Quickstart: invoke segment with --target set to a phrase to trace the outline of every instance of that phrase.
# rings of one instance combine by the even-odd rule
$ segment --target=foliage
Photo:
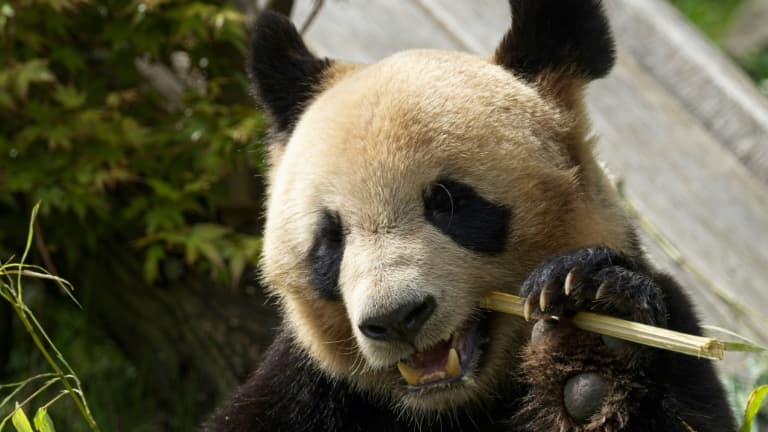
[[[34,233],[34,221],[39,208],[39,202],[33,209],[27,237],[26,246],[19,262],[10,261],[0,264],[0,296],[9,303],[37,348],[44,358],[53,372],[40,374],[16,383],[0,385],[0,390],[11,392],[0,401],[0,411],[12,400],[21,396],[26,387],[46,380],[42,384],[21,402],[16,402],[14,409],[4,417],[0,416],[0,432],[10,419],[18,432],[34,432],[24,410],[34,400],[40,397],[54,385],[59,384],[64,388],[43,405],[37,409],[33,422],[38,432],[54,432],[53,424],[47,412],[48,408],[64,396],[69,395],[92,431],[98,431],[98,427],[89,408],[79,379],[72,368],[40,324],[38,320],[24,301],[22,281],[22,277],[44,279],[53,281],[65,292],[69,293],[71,288],[68,282],[56,276],[50,275],[45,269],[25,263],[31,246]]]
[[[726,35],[732,30],[733,22],[739,10],[744,4],[746,0],[669,0],[676,7],[705,33],[711,40],[720,45],[724,44]],[[768,95],[768,47],[742,58],[735,59],[755,81],[759,85],[760,89],[764,94]]]
[[[166,294],[170,287],[183,287],[198,275],[210,276],[222,286],[235,285],[259,253],[260,173],[263,167],[257,144],[264,136],[264,120],[251,101],[244,70],[245,16],[234,7],[244,2],[207,0],[0,0],[0,260],[25,247],[28,210],[39,200],[44,229],[38,231],[28,261],[43,265],[54,274],[66,274],[76,287],[85,312],[74,312],[69,304],[60,305],[55,291],[42,295],[37,280],[28,281],[27,305],[46,312],[39,318],[74,364],[87,364],[80,374],[92,399],[94,415],[106,430],[137,430],[173,418],[173,429],[191,429],[203,412],[197,408],[197,395],[180,388],[175,406],[158,409],[158,398],[146,389],[154,377],[145,375],[127,348],[116,342],[108,321],[115,311],[94,308],[87,290],[104,286],[102,280],[112,281],[111,292],[130,292],[134,286],[114,274],[114,269],[131,269],[131,283],[142,282]],[[30,340],[17,337],[6,363],[5,304],[0,303],[0,376],[19,375],[19,381],[47,370],[48,365],[37,356]],[[55,418],[71,420],[67,430],[78,430],[76,406],[66,400],[67,413],[57,411]],[[189,387],[199,383],[189,378]]]
[[[45,240],[38,229],[33,259],[55,265],[81,287],[83,275],[115,267],[143,269],[142,279],[159,287],[184,283],[183,273],[214,274],[219,280],[235,283],[261,248],[251,206],[244,221],[232,216],[232,210],[259,197],[243,196],[243,185],[263,168],[256,144],[262,137],[265,122],[250,102],[244,70],[244,17],[234,6],[248,2],[199,0],[0,0],[0,259],[27,246],[27,213],[41,199],[46,231]],[[86,314],[47,308],[43,323],[55,340],[65,339],[67,357],[75,364],[88,364],[79,377],[88,385],[94,414],[105,430],[137,430],[164,414],[177,421],[171,430],[192,430],[198,411],[181,421],[184,411],[194,411],[186,391],[178,391],[178,408],[160,413],[132,365],[126,365],[121,348],[110,342],[105,330],[88,322]],[[17,341],[8,371],[24,370],[24,386],[72,383],[82,395],[78,379],[65,367],[64,377],[48,372],[28,372],[50,367],[40,356],[23,355],[25,341]],[[717,38],[740,0],[672,0]],[[11,422],[21,428],[45,430],[47,410],[44,404],[30,421],[22,410],[15,410]],[[130,251],[126,255],[138,265],[123,265],[103,250],[105,245]],[[37,291],[28,289],[24,302],[29,305]],[[117,283],[107,289],[125,290],[131,287]],[[80,430],[72,423],[66,423],[68,430]]]
[[[741,417],[742,422],[740,432],[746,432],[764,430],[764,426],[768,423],[768,413],[765,409],[761,410],[765,397],[768,393],[768,355],[751,355],[747,360],[741,373],[737,376],[726,376],[725,383],[731,404],[737,417]]]
[[[754,80],[758,82],[761,90],[764,94],[768,95],[768,48],[761,51],[746,59],[741,61],[742,65]]]
[[[763,401],[768,394],[768,385],[764,385],[754,389],[749,396],[747,406],[745,410],[741,432],[749,432],[753,430],[755,418],[762,405]]]
[[[159,274],[168,257],[184,257],[186,265],[212,272],[221,279],[237,280],[246,263],[258,255],[259,239],[216,222],[221,208],[231,199],[226,177],[244,160],[252,168],[258,167],[260,155],[250,149],[263,132],[263,120],[248,99],[243,61],[244,41],[243,15],[222,1],[21,0],[8,3],[0,0],[0,49],[0,211],[0,254],[23,245],[24,212],[38,199],[44,202],[40,212],[57,225],[46,237],[48,250],[72,269],[84,264],[86,256],[91,267],[103,241],[120,242],[143,253],[146,280],[175,276]]]
[[[744,0],[670,0],[672,4],[676,7],[713,40],[719,43],[726,34],[732,19]]]

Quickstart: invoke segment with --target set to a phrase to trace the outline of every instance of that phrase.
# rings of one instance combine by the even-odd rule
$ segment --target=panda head
[[[288,19],[266,12],[258,19],[252,41],[251,75],[258,95],[272,118],[271,169],[262,265],[265,284],[280,302],[291,336],[317,368],[417,417],[466,404],[480,403],[508,382],[529,331],[524,320],[484,312],[477,307],[481,294],[490,290],[516,293],[529,272],[547,257],[580,246],[600,244],[621,250],[629,241],[624,217],[592,155],[582,94],[586,83],[609,72],[614,60],[612,38],[599,0],[520,0],[511,2],[514,23],[490,59],[462,53],[424,50],[402,52],[370,65],[355,65],[314,57]]]

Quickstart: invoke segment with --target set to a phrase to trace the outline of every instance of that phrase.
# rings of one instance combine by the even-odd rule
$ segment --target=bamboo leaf
[[[47,409],[43,407],[38,410],[33,420],[34,425],[38,432],[55,432],[55,428],[51,419],[47,412]]]
[[[12,417],[12,423],[15,428],[18,432],[34,432],[28,418],[24,412],[22,408],[17,405],[16,409]]]
[[[34,233],[34,223],[41,204],[39,200],[33,208],[30,218],[26,244],[20,261],[19,263],[21,269],[24,265],[33,241]],[[16,285],[16,300],[19,305],[23,304],[22,295],[21,275],[20,272],[17,276]]]
[[[768,393],[768,385],[763,385],[753,390],[750,394],[744,416],[742,426],[740,430],[742,432],[751,432],[754,419],[761,407],[763,401]]]
[[[723,341],[723,344],[726,351],[750,352],[757,353],[763,353],[767,349],[761,346],[743,342],[727,341]]]

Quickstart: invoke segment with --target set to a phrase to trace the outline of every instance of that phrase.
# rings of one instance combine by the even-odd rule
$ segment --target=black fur
[[[513,19],[512,27],[503,39],[496,51],[497,62],[526,79],[532,80],[544,71],[566,71],[581,78],[594,79],[605,76],[611,69],[615,61],[615,53],[611,31],[600,0],[510,0]]]
[[[482,407],[466,406],[419,425],[412,423],[388,405],[351,388],[343,381],[334,380],[317,370],[285,332],[278,335],[258,370],[230,401],[209,420],[203,430],[209,432],[294,431],[432,431],[445,430],[468,431],[543,431],[562,430],[599,431],[606,430],[640,432],[654,431],[677,432],[724,432],[736,430],[721,386],[710,361],[630,344],[618,349],[604,344],[599,336],[579,330],[570,325],[566,317],[540,335],[523,350],[520,359],[510,359],[508,374],[499,376],[500,388],[484,401]],[[550,312],[568,312],[576,307],[566,304],[575,300],[586,309],[604,312],[647,311],[633,317],[666,324],[668,328],[700,335],[701,330],[689,299],[672,279],[649,269],[645,263],[605,248],[586,248],[549,260],[536,270],[525,284],[524,293],[540,296],[543,287],[561,286],[567,273],[576,269],[578,277],[574,290],[569,297],[552,296]],[[599,373],[608,385],[608,396],[600,403],[602,411],[585,422],[578,422],[568,415],[563,400],[563,384],[574,376],[585,373]],[[596,291],[596,283],[622,277],[622,290],[616,287],[597,303],[586,300]]]
[[[638,431],[687,431],[683,422],[696,431],[735,431],[735,426],[722,386],[710,361],[680,354],[629,344],[605,346],[605,339],[572,328],[566,320],[558,325],[559,330],[539,339],[545,340],[544,349],[529,348],[525,359],[530,369],[528,383],[534,391],[524,412],[531,414],[528,421],[545,424],[561,412],[547,413],[540,408],[551,404],[547,399],[552,391],[560,391],[563,381],[576,373],[598,372],[617,384],[613,392],[620,394],[605,403],[610,405],[608,418],[601,420],[613,425],[615,430]],[[536,308],[535,319],[551,315],[566,317],[579,310],[587,310],[625,318],[700,336],[701,330],[691,302],[676,282],[668,276],[653,271],[643,262],[610,249],[597,247],[581,249],[550,259],[537,269],[524,284],[520,294],[533,297]],[[574,274],[573,290],[567,296],[563,291],[564,281],[570,271]],[[545,311],[539,310],[539,299],[544,294],[548,300]],[[563,423],[552,420],[553,427]]]
[[[203,427],[204,432],[233,432],[280,431],[311,432],[317,431],[332,432],[338,431],[381,432],[413,431],[432,432],[451,430],[462,431],[509,431],[510,413],[518,412],[522,386],[498,395],[482,409],[468,407],[421,424],[420,428],[386,404],[353,390],[343,382],[333,380],[311,366],[305,355],[298,351],[287,334],[280,334],[267,353],[259,369],[222,409],[218,410]]]
[[[340,292],[338,286],[340,267],[344,252],[345,239],[339,216],[325,209],[316,230],[314,241],[309,253],[310,282],[321,297],[327,299],[340,299]]]
[[[273,125],[278,132],[290,132],[301,114],[316,93],[331,62],[327,59],[318,58],[309,51],[298,32],[290,20],[281,15],[266,10],[257,18],[251,39],[251,56],[249,60],[249,72],[258,96],[273,118]]]
[[[480,196],[473,188],[466,184],[446,179],[437,181],[424,195],[425,218],[442,232],[463,247],[482,254],[493,255],[503,252],[506,244],[507,234],[511,213],[510,209],[504,206],[493,203]]]

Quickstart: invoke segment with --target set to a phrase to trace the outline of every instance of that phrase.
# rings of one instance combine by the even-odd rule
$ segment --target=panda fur
[[[367,66],[319,58],[312,54],[288,19],[266,11],[258,18],[253,32],[250,71],[258,97],[272,118],[269,188],[262,264],[263,282],[282,309],[283,324],[255,374],[206,422],[205,431],[394,431],[403,430],[554,431],[728,431],[736,428],[711,361],[615,341],[575,329],[567,318],[578,310],[591,310],[690,333],[702,333],[690,300],[675,281],[649,266],[626,213],[592,153],[593,141],[583,99],[586,84],[607,74],[614,64],[613,40],[600,0],[511,0],[513,24],[491,58],[433,50],[404,51]],[[478,298],[489,289],[523,294],[531,322],[478,309]]]

